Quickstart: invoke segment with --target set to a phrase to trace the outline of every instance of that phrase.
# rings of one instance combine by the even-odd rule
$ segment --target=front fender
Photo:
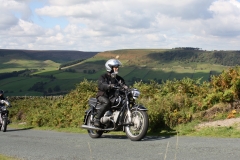
[[[137,110],[146,111],[149,110],[142,105],[135,105],[130,109],[133,110]]]

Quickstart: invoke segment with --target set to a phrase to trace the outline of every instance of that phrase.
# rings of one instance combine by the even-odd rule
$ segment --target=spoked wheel
[[[4,133],[5,131],[6,133],[7,127],[7,119],[5,117],[2,121],[2,126],[1,127]]]
[[[104,131],[94,130],[87,130],[90,137],[93,138],[98,138],[102,136],[100,135],[102,135]],[[91,122],[91,118],[92,117],[88,116],[87,123],[88,126],[94,126]]]
[[[129,139],[133,141],[138,141],[144,138],[146,135],[148,129],[149,123],[149,121],[147,113],[144,111],[139,110],[135,110],[133,111],[132,112],[132,121],[133,125],[131,126],[126,126],[125,129],[126,134]]]

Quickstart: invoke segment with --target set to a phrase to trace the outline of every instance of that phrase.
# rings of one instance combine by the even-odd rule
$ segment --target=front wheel
[[[1,127],[4,133],[5,131],[6,133],[7,127],[7,119],[5,117],[2,121],[2,126]]]
[[[101,136],[103,133],[103,131],[93,130],[87,130],[90,137],[93,138],[97,138],[101,137]],[[91,122],[91,116],[89,115],[87,119],[87,125],[90,126],[94,126]]]
[[[133,126],[126,126],[125,129],[126,134],[129,139],[133,141],[138,141],[142,139],[146,136],[149,124],[148,113],[147,115],[146,111],[136,110],[134,110],[131,112],[132,116],[132,120]],[[126,116],[126,122],[128,118]]]

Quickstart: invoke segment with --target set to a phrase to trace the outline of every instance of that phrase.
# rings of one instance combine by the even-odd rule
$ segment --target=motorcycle
[[[83,124],[81,127],[84,129],[87,129],[88,133],[91,138],[97,138],[101,137],[103,133],[107,133],[113,131],[121,131],[125,132],[128,138],[133,141],[138,141],[142,139],[146,136],[149,124],[149,120],[147,112],[147,108],[142,105],[135,103],[140,94],[139,90],[135,88],[129,88],[125,89],[121,83],[119,85],[114,87],[115,91],[115,96],[111,102],[110,110],[106,111],[103,117],[100,119],[101,125],[100,127],[94,127],[94,118],[100,108],[100,104],[96,98],[90,98],[88,104],[89,102],[89,109],[85,113]]]
[[[8,117],[9,110],[8,112],[7,108],[10,107],[11,107],[10,102],[9,102],[6,100],[0,100],[0,104],[4,104],[5,105],[0,105],[0,131],[3,130],[1,131],[6,132],[7,128],[7,126],[10,122],[9,118]]]

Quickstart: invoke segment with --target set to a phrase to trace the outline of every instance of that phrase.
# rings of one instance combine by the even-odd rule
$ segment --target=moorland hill
[[[47,60],[51,60],[55,62],[62,62],[73,61],[77,59],[86,59],[91,57],[97,54],[99,52],[86,52],[82,51],[66,50],[30,50],[12,49],[0,49],[0,58],[3,60],[8,60],[12,58],[23,59],[36,60],[40,60],[44,61]]]
[[[139,81],[148,82],[152,80],[161,83],[164,81],[176,79],[179,80],[185,77],[193,79],[201,79],[201,81],[209,81],[213,75],[218,75],[224,70],[230,67],[240,65],[240,51],[207,51],[189,47],[187,48],[159,49],[127,49],[98,52],[64,51],[40,51],[18,50],[0,50],[0,76],[3,77],[0,81],[1,89],[7,90],[10,95],[46,95],[66,93],[75,88],[75,85],[85,79],[90,80],[97,80],[100,75],[106,71],[104,65],[107,60],[111,58],[118,58],[122,63],[119,74],[125,78],[127,84],[131,85]],[[8,74],[13,72],[15,74]]]

